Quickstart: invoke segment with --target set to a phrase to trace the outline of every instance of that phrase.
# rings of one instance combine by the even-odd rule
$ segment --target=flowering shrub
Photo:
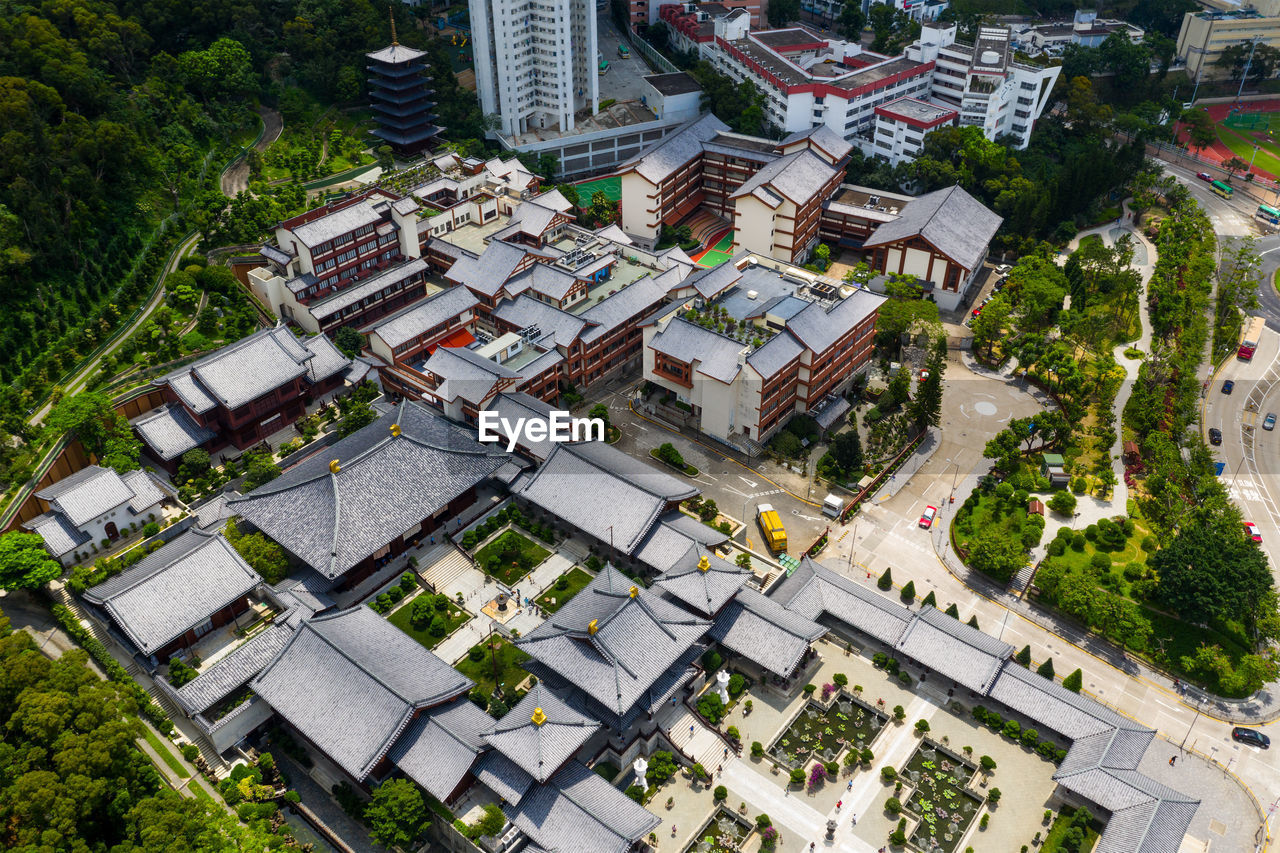
[[[826,683],[822,689],[822,698],[823,702],[828,701],[831,695],[836,691],[837,687],[834,683]]]
[[[815,763],[810,772],[808,783],[808,789],[811,791],[827,779],[827,769],[820,763]]]

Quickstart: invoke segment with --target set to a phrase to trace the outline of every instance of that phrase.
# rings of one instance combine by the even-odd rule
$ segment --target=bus
[[[619,43],[618,48],[618,53],[620,58],[625,60],[630,58],[630,52],[629,48],[626,44]]]
[[[609,62],[605,59],[602,56],[599,60],[598,70],[598,74],[602,76],[608,71],[609,67]]]
[[[1230,199],[1232,196],[1234,191],[1231,186],[1221,181],[1213,181],[1211,185],[1213,192],[1226,199]]]
[[[1265,323],[1264,317],[1250,317],[1242,330],[1238,350],[1238,358],[1245,360],[1251,360],[1257,348]]]
[[[1272,224],[1280,224],[1280,210],[1265,204],[1261,204],[1257,210],[1255,216]]]

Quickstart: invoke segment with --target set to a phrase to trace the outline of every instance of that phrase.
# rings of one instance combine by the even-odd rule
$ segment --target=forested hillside
[[[389,40],[388,5],[359,0],[237,2],[233,0],[45,0],[41,2],[0,2],[0,317],[0,440],[22,432],[25,415],[85,356],[106,339],[150,291],[155,274],[180,235],[199,225],[196,210],[207,211],[220,169],[259,129],[252,107],[259,101],[278,107],[285,116],[297,101],[358,102],[363,98],[364,52]],[[429,48],[443,76],[436,85],[442,122],[457,140],[484,134],[474,96],[458,92],[443,51],[415,27],[405,8],[396,3],[402,42]]]

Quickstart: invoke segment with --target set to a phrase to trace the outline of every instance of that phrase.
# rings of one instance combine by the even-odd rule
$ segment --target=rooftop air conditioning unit
[[[746,295],[749,300],[756,300],[758,297],[758,292],[755,290],[748,290]]]

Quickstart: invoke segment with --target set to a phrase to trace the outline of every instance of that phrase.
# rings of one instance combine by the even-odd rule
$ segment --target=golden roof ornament
[[[543,711],[540,707],[536,707],[532,715],[531,720],[536,726],[540,726],[546,722],[547,718]]]
[[[594,635],[598,630],[598,620],[592,619],[588,624],[587,629],[589,635]]]
[[[629,597],[633,599],[638,597],[638,586],[632,585],[629,590]]]
[[[401,427],[397,424],[392,424],[390,427],[390,434],[394,437],[398,437],[401,433]]]
[[[332,459],[329,464],[329,468],[330,472],[336,474],[341,470],[340,459]]]
[[[700,558],[697,567],[699,571],[704,573],[709,571],[710,565],[709,560],[706,554],[703,554]]]

